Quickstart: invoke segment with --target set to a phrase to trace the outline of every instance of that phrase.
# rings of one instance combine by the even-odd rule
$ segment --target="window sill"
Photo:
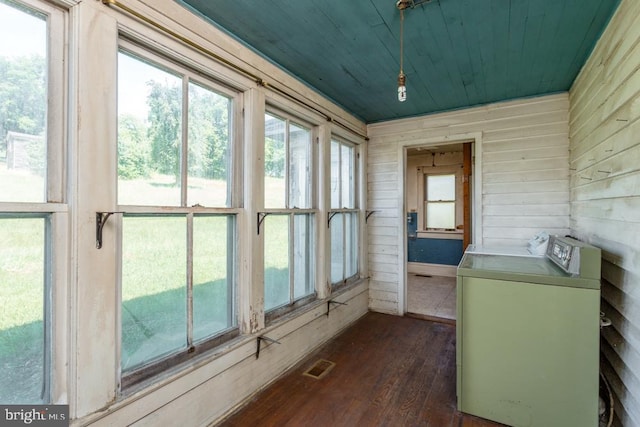
[[[417,232],[417,238],[427,238],[450,239],[455,239],[459,240],[463,239],[464,230],[431,230],[427,231],[423,230]]]
[[[279,316],[269,319],[268,315],[266,315],[266,327],[262,332],[275,328],[281,324],[301,316],[302,315],[307,312],[316,309],[320,306],[326,306],[329,301],[352,290],[360,285],[368,279],[366,278],[357,277],[349,280],[345,283],[341,283],[333,286],[332,291],[330,296],[324,299],[315,299],[303,305],[298,306]]]
[[[344,291],[349,289],[355,286],[360,283],[363,279],[358,276],[360,275],[355,275],[341,282],[335,283],[331,285],[332,291],[331,297],[338,295]]]
[[[274,338],[278,339],[287,330],[289,322],[296,322],[298,328],[302,324],[307,324],[325,316],[329,300],[344,295],[347,302],[366,290],[366,287],[358,288],[367,282],[368,278],[359,278],[333,292],[330,298],[316,299],[277,319],[263,329],[250,334],[240,334],[216,347],[201,353],[190,359],[135,384],[120,390],[116,401],[107,410],[83,418],[83,422],[90,423],[130,405],[145,396],[149,396],[155,393],[160,389],[180,379],[197,375],[199,379],[202,374],[196,372],[203,369],[207,378],[212,378],[227,370],[232,368],[247,357],[254,357],[256,338],[261,335],[268,335],[275,332]],[[338,308],[333,306],[331,311]]]
[[[191,347],[157,360],[155,360],[141,367],[122,374],[120,389],[121,397],[126,397],[134,393],[151,385],[168,373],[170,373],[175,370],[179,370],[192,364],[194,360],[198,360],[235,341],[240,337],[239,328],[235,326],[220,334],[208,340]]]
[[[294,314],[301,311],[305,308],[313,305],[313,303],[317,301],[317,295],[314,291],[314,293],[288,304],[283,306],[277,307],[265,313],[265,323],[267,326],[272,324],[273,322],[290,314]]]

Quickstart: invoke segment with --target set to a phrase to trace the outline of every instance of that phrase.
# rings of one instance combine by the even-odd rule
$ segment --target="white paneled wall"
[[[603,355],[603,370],[615,393],[615,420],[617,425],[640,426],[640,71],[640,2],[633,0],[623,0],[571,90],[570,94],[571,182],[571,227],[573,234],[603,249],[602,279],[602,309],[612,321],[612,327],[604,328],[601,349]]]
[[[543,230],[557,234],[567,234],[569,230],[569,160],[568,118],[569,102],[567,93],[501,103],[451,112],[369,125],[368,164],[368,209],[376,211],[368,222],[370,287],[370,310],[400,314],[404,312],[406,241],[405,207],[403,194],[405,169],[404,148],[409,146],[438,145],[449,142],[475,140],[474,179],[475,188],[474,195],[474,243],[495,246],[522,246],[536,233]]]

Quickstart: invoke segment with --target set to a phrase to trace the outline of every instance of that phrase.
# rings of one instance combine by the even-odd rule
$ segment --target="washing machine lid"
[[[529,251],[527,247],[523,246],[489,246],[469,245],[466,250],[466,252],[470,253],[490,255],[518,256],[525,257],[532,257],[541,258],[545,257],[545,254],[533,254]]]
[[[466,251],[457,269],[458,276],[478,277],[482,278],[561,286],[594,289],[600,289],[600,281],[569,274],[545,257],[525,256],[498,254],[478,253],[471,251]]]

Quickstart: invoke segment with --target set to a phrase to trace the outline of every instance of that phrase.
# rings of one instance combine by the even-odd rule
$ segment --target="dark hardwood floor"
[[[455,326],[412,318],[369,313],[340,335],[315,352],[289,373],[254,398],[242,409],[223,422],[222,426],[411,426],[444,427],[475,426],[479,427],[500,426],[496,423],[461,413],[456,410]],[[334,367],[319,380],[302,374],[320,359],[325,359],[335,363]]]

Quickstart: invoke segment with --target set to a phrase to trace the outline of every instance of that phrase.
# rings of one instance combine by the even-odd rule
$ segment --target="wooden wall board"
[[[404,293],[404,263],[405,249],[401,243],[404,230],[404,201],[399,180],[406,173],[401,148],[452,141],[475,132],[481,136],[481,147],[475,147],[482,165],[482,176],[473,176],[477,181],[481,178],[480,199],[473,202],[481,205],[483,226],[479,231],[485,244],[510,245],[522,245],[537,232],[544,230],[559,234],[567,234],[569,230],[569,144],[568,133],[569,105],[567,93],[545,97],[507,102],[447,113],[369,125],[368,195],[371,206],[380,206],[389,217],[379,224],[373,222],[368,225],[370,239],[368,247],[369,254],[383,254],[391,257],[378,260],[371,258],[370,264],[373,280],[384,283],[385,293],[394,288],[400,296]],[[383,302],[372,295],[370,309],[389,312],[391,302],[387,296]],[[376,236],[397,236],[396,242],[385,239],[376,244]],[[402,298],[398,298],[395,313],[403,313]],[[390,171],[389,165],[394,165],[394,171]]]
[[[614,390],[616,425],[640,425],[640,381],[637,374],[640,370],[640,295],[637,284],[640,273],[640,217],[638,213],[640,194],[640,112],[638,101],[640,97],[640,2],[624,0],[608,26],[570,91],[571,107],[570,111],[571,165],[571,233],[603,249],[602,277],[602,309],[613,325],[603,330],[602,350],[606,377]]]

